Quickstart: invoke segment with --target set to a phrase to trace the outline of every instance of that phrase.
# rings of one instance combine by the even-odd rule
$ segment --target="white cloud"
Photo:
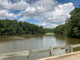
[[[9,9],[18,10],[22,10],[27,8],[29,4],[24,1],[25,0],[20,0],[20,1],[13,4],[12,5],[11,1],[5,0],[0,0],[0,9]]]
[[[18,16],[18,14],[10,13],[9,10],[12,9],[16,10],[14,9],[19,10],[20,10],[20,7],[22,9],[26,6],[23,6],[27,3],[25,2],[21,0],[21,1],[14,4],[13,5],[10,1],[6,0],[0,0],[0,19],[8,19],[17,18]]]
[[[39,23],[35,23],[40,26],[44,26],[44,28],[54,28],[59,25],[54,23],[55,24],[53,24],[45,22],[41,22]]]
[[[11,4],[11,3],[7,1],[9,0],[0,0],[0,10],[7,9],[9,9]]]
[[[31,17],[27,17],[25,16],[21,18],[17,21],[22,21],[30,18]]]
[[[47,14],[45,13],[52,10],[56,7],[54,6],[57,6],[58,2],[56,0],[52,1],[54,0],[46,0],[48,1],[44,0],[38,0],[36,3],[32,4],[29,6],[27,7],[29,8],[27,8],[19,14],[22,15],[23,15],[27,17],[33,18],[37,17],[38,19],[38,17],[42,18],[42,15]],[[42,19],[41,18],[41,20],[42,20]]]
[[[45,14],[43,18],[45,17],[45,21],[46,20],[49,22],[53,22],[57,23],[58,22],[63,22],[61,23],[65,22],[66,19],[70,17],[70,13],[74,8],[73,4],[71,3],[68,3],[64,4],[56,6],[54,10],[50,11],[49,11]]]
[[[21,10],[25,9],[30,5],[23,0],[20,1],[11,5],[10,8],[10,9],[17,10]]]
[[[12,14],[14,13],[10,13],[6,10],[0,10],[0,19],[5,19],[3,18],[10,19],[18,17],[16,16],[18,15]]]
[[[70,3],[60,4],[55,0],[39,0],[32,4],[30,4],[27,2],[24,1],[26,0],[22,0],[12,4],[12,3],[7,0],[0,0],[0,18],[17,18],[15,17],[19,16],[23,15],[24,16],[20,18],[19,21],[21,21],[31,18],[29,19],[33,18],[31,19],[36,19],[40,21],[41,22],[36,24],[41,25],[45,27],[54,27],[60,24],[63,24],[64,23],[66,19],[70,17],[70,13],[74,8],[73,3]],[[10,13],[9,11],[10,9],[15,10],[21,10],[21,12],[19,14],[15,15],[14,13]]]
[[[48,26],[46,27],[50,27],[54,26],[52,27],[59,25],[59,24],[63,24],[66,20],[68,18],[70,18],[70,13],[74,8],[73,3],[71,3],[59,4],[54,0],[55,1],[49,0],[46,1],[48,2],[41,0],[39,1],[34,4],[32,4],[34,5],[27,8],[23,11],[20,13],[20,14],[25,16],[29,18],[38,19],[43,23],[39,25],[43,25],[44,27]],[[38,18],[35,18],[36,17]]]

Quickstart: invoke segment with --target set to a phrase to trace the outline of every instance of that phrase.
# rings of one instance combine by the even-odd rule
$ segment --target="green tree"
[[[43,27],[41,26],[39,26],[25,22],[20,22],[22,21],[19,22],[16,20],[3,19],[1,20],[0,21],[0,35],[14,35],[27,34],[44,34],[45,32]]]

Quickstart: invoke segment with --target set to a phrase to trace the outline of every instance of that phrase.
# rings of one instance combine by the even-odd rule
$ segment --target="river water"
[[[59,35],[24,35],[20,36],[0,36],[0,54],[5,53],[17,52],[21,51],[30,50],[41,49],[45,48],[45,49],[50,47],[53,46],[51,47],[63,46],[73,44],[80,44],[80,39],[72,38],[67,37]],[[44,53],[36,54],[32,56],[32,60],[38,59],[41,58],[48,57],[49,55],[49,53],[47,52]],[[13,58],[2,59],[5,60],[27,60],[27,57],[11,57]],[[66,53],[65,52],[65,50],[62,50],[58,49],[54,51],[54,53],[53,51],[54,55],[58,55]],[[80,50],[80,48],[76,48],[78,49],[74,49],[74,51]]]

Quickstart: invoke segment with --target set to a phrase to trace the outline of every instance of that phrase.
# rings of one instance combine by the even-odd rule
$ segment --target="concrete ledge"
[[[65,58],[76,55],[80,54],[80,51],[76,52],[74,52],[61,55],[49,57],[40,59],[36,59],[39,60],[55,60],[56,59],[57,60],[61,58]],[[74,60],[74,59],[73,58],[73,60]]]

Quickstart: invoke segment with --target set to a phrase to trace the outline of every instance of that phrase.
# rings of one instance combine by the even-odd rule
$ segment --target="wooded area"
[[[3,19],[1,20],[0,21],[0,35],[14,35],[27,34],[44,34],[45,32],[44,28],[41,26],[39,26],[25,22],[20,22],[22,21],[19,22],[16,20]]]
[[[65,24],[57,26],[54,30],[54,33],[57,34],[62,34],[66,35],[70,37],[80,38],[80,8],[77,8],[71,12],[71,16],[70,19],[66,20]]]

